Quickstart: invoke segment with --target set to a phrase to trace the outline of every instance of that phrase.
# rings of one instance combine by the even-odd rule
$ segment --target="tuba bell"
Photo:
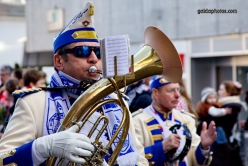
[[[95,146],[96,151],[92,153],[92,156],[88,158],[83,158],[87,161],[85,165],[99,165],[104,160],[104,156],[108,154],[108,149],[111,148],[111,144],[117,139],[119,140],[108,162],[109,165],[114,165],[123,145],[129,130],[130,114],[127,107],[126,107],[121,95],[120,89],[141,79],[154,75],[163,75],[169,82],[179,82],[182,76],[182,66],[177,52],[174,46],[168,37],[158,28],[150,26],[146,28],[144,35],[145,44],[141,50],[133,56],[133,70],[134,78],[125,77],[125,80],[118,80],[114,78],[102,78],[88,88],[74,103],[62,123],[57,132],[63,131],[67,129],[72,125],[78,122],[83,122],[80,130],[88,120],[90,116],[102,106],[108,103],[115,103],[120,105],[123,110],[123,115],[120,124],[112,138],[111,137],[106,147],[105,148],[99,140],[99,138],[105,129],[108,123],[108,119],[102,115],[98,121],[104,121],[104,128],[100,130],[98,135],[92,144]],[[47,161],[47,166],[52,166],[56,163],[61,164],[64,159],[57,161],[57,157],[50,157]],[[103,98],[113,92],[117,92],[118,99],[109,99],[101,101]],[[96,127],[89,132],[88,136],[90,138]],[[69,162],[68,165],[75,165],[77,164]]]

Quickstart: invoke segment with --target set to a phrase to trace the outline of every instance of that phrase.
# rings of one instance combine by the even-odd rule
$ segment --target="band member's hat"
[[[156,75],[152,77],[149,82],[150,86],[150,91],[151,91],[155,88],[161,87],[161,86],[165,85],[170,84],[170,82],[166,80],[163,76],[160,75]]]
[[[88,2],[83,10],[76,15],[69,23],[60,33],[56,38],[54,41],[54,53],[61,47],[71,43],[78,42],[98,42],[98,38],[94,28],[94,17],[94,7],[92,2]]]

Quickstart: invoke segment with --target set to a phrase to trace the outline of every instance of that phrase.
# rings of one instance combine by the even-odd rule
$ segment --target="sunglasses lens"
[[[95,54],[99,60],[100,58],[101,60],[100,53],[100,47],[95,47],[94,50]]]
[[[80,57],[85,58],[89,57],[92,51],[92,49],[95,53],[98,59],[99,58],[100,60],[100,47],[96,47],[84,46],[77,46],[79,47],[75,47],[74,50],[74,54],[76,57]]]
[[[77,57],[87,58],[91,53],[90,48],[89,50],[88,46],[78,46],[80,47],[75,47],[74,50],[74,55]]]
[[[91,53],[92,49],[88,46],[84,46],[82,47],[83,49],[83,55],[84,53],[83,57],[89,57]]]

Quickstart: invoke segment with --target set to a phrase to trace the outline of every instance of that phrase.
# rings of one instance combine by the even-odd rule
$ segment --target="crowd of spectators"
[[[35,68],[26,68],[20,69],[22,68],[15,69],[8,65],[2,65],[0,69],[0,79],[1,83],[0,88],[0,126],[1,124],[0,131],[1,129],[0,136],[1,136],[4,131],[4,129],[7,124],[8,119],[10,118],[14,111],[15,104],[17,99],[11,94],[16,90],[23,90],[28,88],[41,87],[45,87],[46,85],[46,73],[42,71]]]
[[[187,112],[193,115],[196,119],[197,134],[200,135],[200,133],[203,121],[209,123],[213,120],[216,124],[217,138],[215,142],[212,146],[215,152],[213,161],[211,165],[231,165],[234,163],[242,164],[239,151],[240,140],[237,133],[240,126],[245,129],[248,129],[248,120],[238,123],[238,116],[241,110],[242,109],[247,110],[246,105],[240,98],[242,90],[242,86],[239,82],[223,81],[220,86],[218,91],[213,88],[209,87],[204,88],[201,93],[201,98],[195,107],[193,105],[182,80],[179,82],[181,95],[178,98],[178,104],[176,109]],[[35,68],[20,69],[13,69],[10,65],[5,65],[0,68],[0,120],[1,130],[0,137],[4,130],[11,115],[13,114],[17,98],[13,97],[12,94],[15,90],[23,90],[38,87],[46,87],[46,73]],[[151,91],[150,90],[149,81],[150,77],[134,83],[128,86],[126,94],[129,98],[129,108],[132,113],[140,109],[144,109],[152,103]],[[227,156],[231,156],[228,160],[224,160]]]

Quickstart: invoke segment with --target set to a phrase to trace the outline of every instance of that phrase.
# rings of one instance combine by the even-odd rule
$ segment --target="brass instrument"
[[[108,151],[115,139],[120,139],[110,158],[108,164],[113,165],[119,154],[123,145],[129,130],[130,116],[128,111],[121,96],[120,89],[141,79],[154,75],[162,75],[171,82],[179,82],[182,75],[182,66],[177,52],[174,46],[170,40],[162,31],[155,27],[150,26],[146,28],[144,35],[145,43],[144,47],[139,52],[134,55],[133,72],[134,78],[128,77],[128,75],[122,77],[124,79],[117,79],[113,78],[107,79],[105,78],[101,79],[89,87],[74,103],[62,123],[57,132],[63,131],[70,127],[71,125],[80,120],[84,125],[90,116],[100,107],[108,103],[115,103],[120,105],[123,110],[123,117],[117,130],[114,135],[109,141],[107,147],[103,147],[101,142],[98,139],[105,128],[101,130],[99,131],[99,135],[93,143],[95,150],[90,158],[83,158],[88,162],[84,165],[100,165]],[[119,100],[115,99],[110,99],[102,101],[100,100],[113,92],[117,93]],[[50,157],[47,162],[47,166],[53,166],[57,160],[56,157]],[[108,119],[102,115],[100,121],[104,119],[106,127],[108,123]],[[94,128],[87,137],[91,137]],[[74,163],[68,163],[68,165],[77,165]],[[120,130],[122,134],[119,134]]]

